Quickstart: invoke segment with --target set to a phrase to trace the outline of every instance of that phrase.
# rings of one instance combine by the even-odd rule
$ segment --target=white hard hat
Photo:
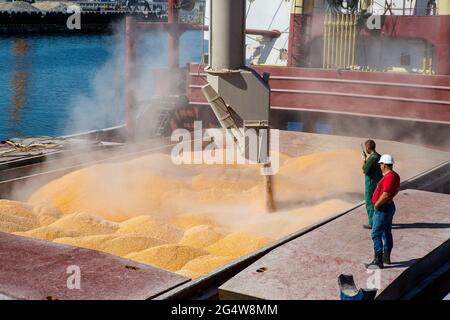
[[[394,159],[391,155],[387,154],[383,154],[385,155],[382,155],[379,161],[379,163],[381,163],[391,165],[395,163]]]

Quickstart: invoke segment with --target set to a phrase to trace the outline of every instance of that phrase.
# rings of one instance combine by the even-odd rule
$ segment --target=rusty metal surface
[[[99,299],[149,299],[188,281],[188,279],[170,272],[96,251],[51,243],[46,241],[36,240],[0,232],[0,300],[9,298],[20,299],[78,299],[86,300]],[[68,289],[67,280],[74,272],[67,273],[68,266],[78,266],[80,270],[80,289]]]
[[[339,299],[337,279],[340,273],[353,273],[357,287],[367,287],[376,282],[373,271],[369,274],[363,264],[371,260],[373,253],[370,231],[362,228],[362,224],[366,222],[365,207],[361,207],[337,219],[274,250],[238,274],[223,285],[219,289],[222,298],[231,298],[248,297],[264,299]],[[379,298],[397,298],[402,296],[407,286],[411,286],[413,281],[420,281],[419,276],[427,276],[411,269],[426,270],[436,267],[428,264],[447,259],[450,255],[450,195],[432,193],[414,190],[401,191],[396,199],[397,211],[394,217],[394,247],[391,258],[393,264],[381,270]]]

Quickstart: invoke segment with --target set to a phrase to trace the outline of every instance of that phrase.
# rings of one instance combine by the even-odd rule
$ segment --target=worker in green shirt
[[[365,176],[365,198],[366,208],[368,216],[368,224],[365,224],[363,227],[367,229],[372,229],[372,220],[374,211],[374,207],[371,199],[377,185],[377,184],[382,177],[382,173],[380,169],[380,165],[377,163],[380,159],[380,155],[376,151],[376,143],[372,140],[367,140],[364,145],[362,155],[364,162],[362,169]]]

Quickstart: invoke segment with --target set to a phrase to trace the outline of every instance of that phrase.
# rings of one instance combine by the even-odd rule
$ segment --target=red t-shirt
[[[391,201],[398,192],[400,188],[400,178],[399,176],[396,172],[392,171],[387,172],[378,183],[376,188],[372,196],[372,203],[375,204],[384,192],[388,192],[389,196],[388,202]]]

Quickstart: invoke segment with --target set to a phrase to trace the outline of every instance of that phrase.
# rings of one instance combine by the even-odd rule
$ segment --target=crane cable
[[[204,50],[205,42],[204,36],[205,30],[205,23],[206,19],[205,15],[206,11],[206,2],[205,0],[205,4],[202,9],[203,9],[201,13],[202,18],[201,23],[202,26],[201,31],[201,55],[200,60],[197,71],[197,76],[204,80],[206,83],[207,81],[205,77],[200,75],[200,70],[201,66],[205,63],[204,58],[205,54]]]

